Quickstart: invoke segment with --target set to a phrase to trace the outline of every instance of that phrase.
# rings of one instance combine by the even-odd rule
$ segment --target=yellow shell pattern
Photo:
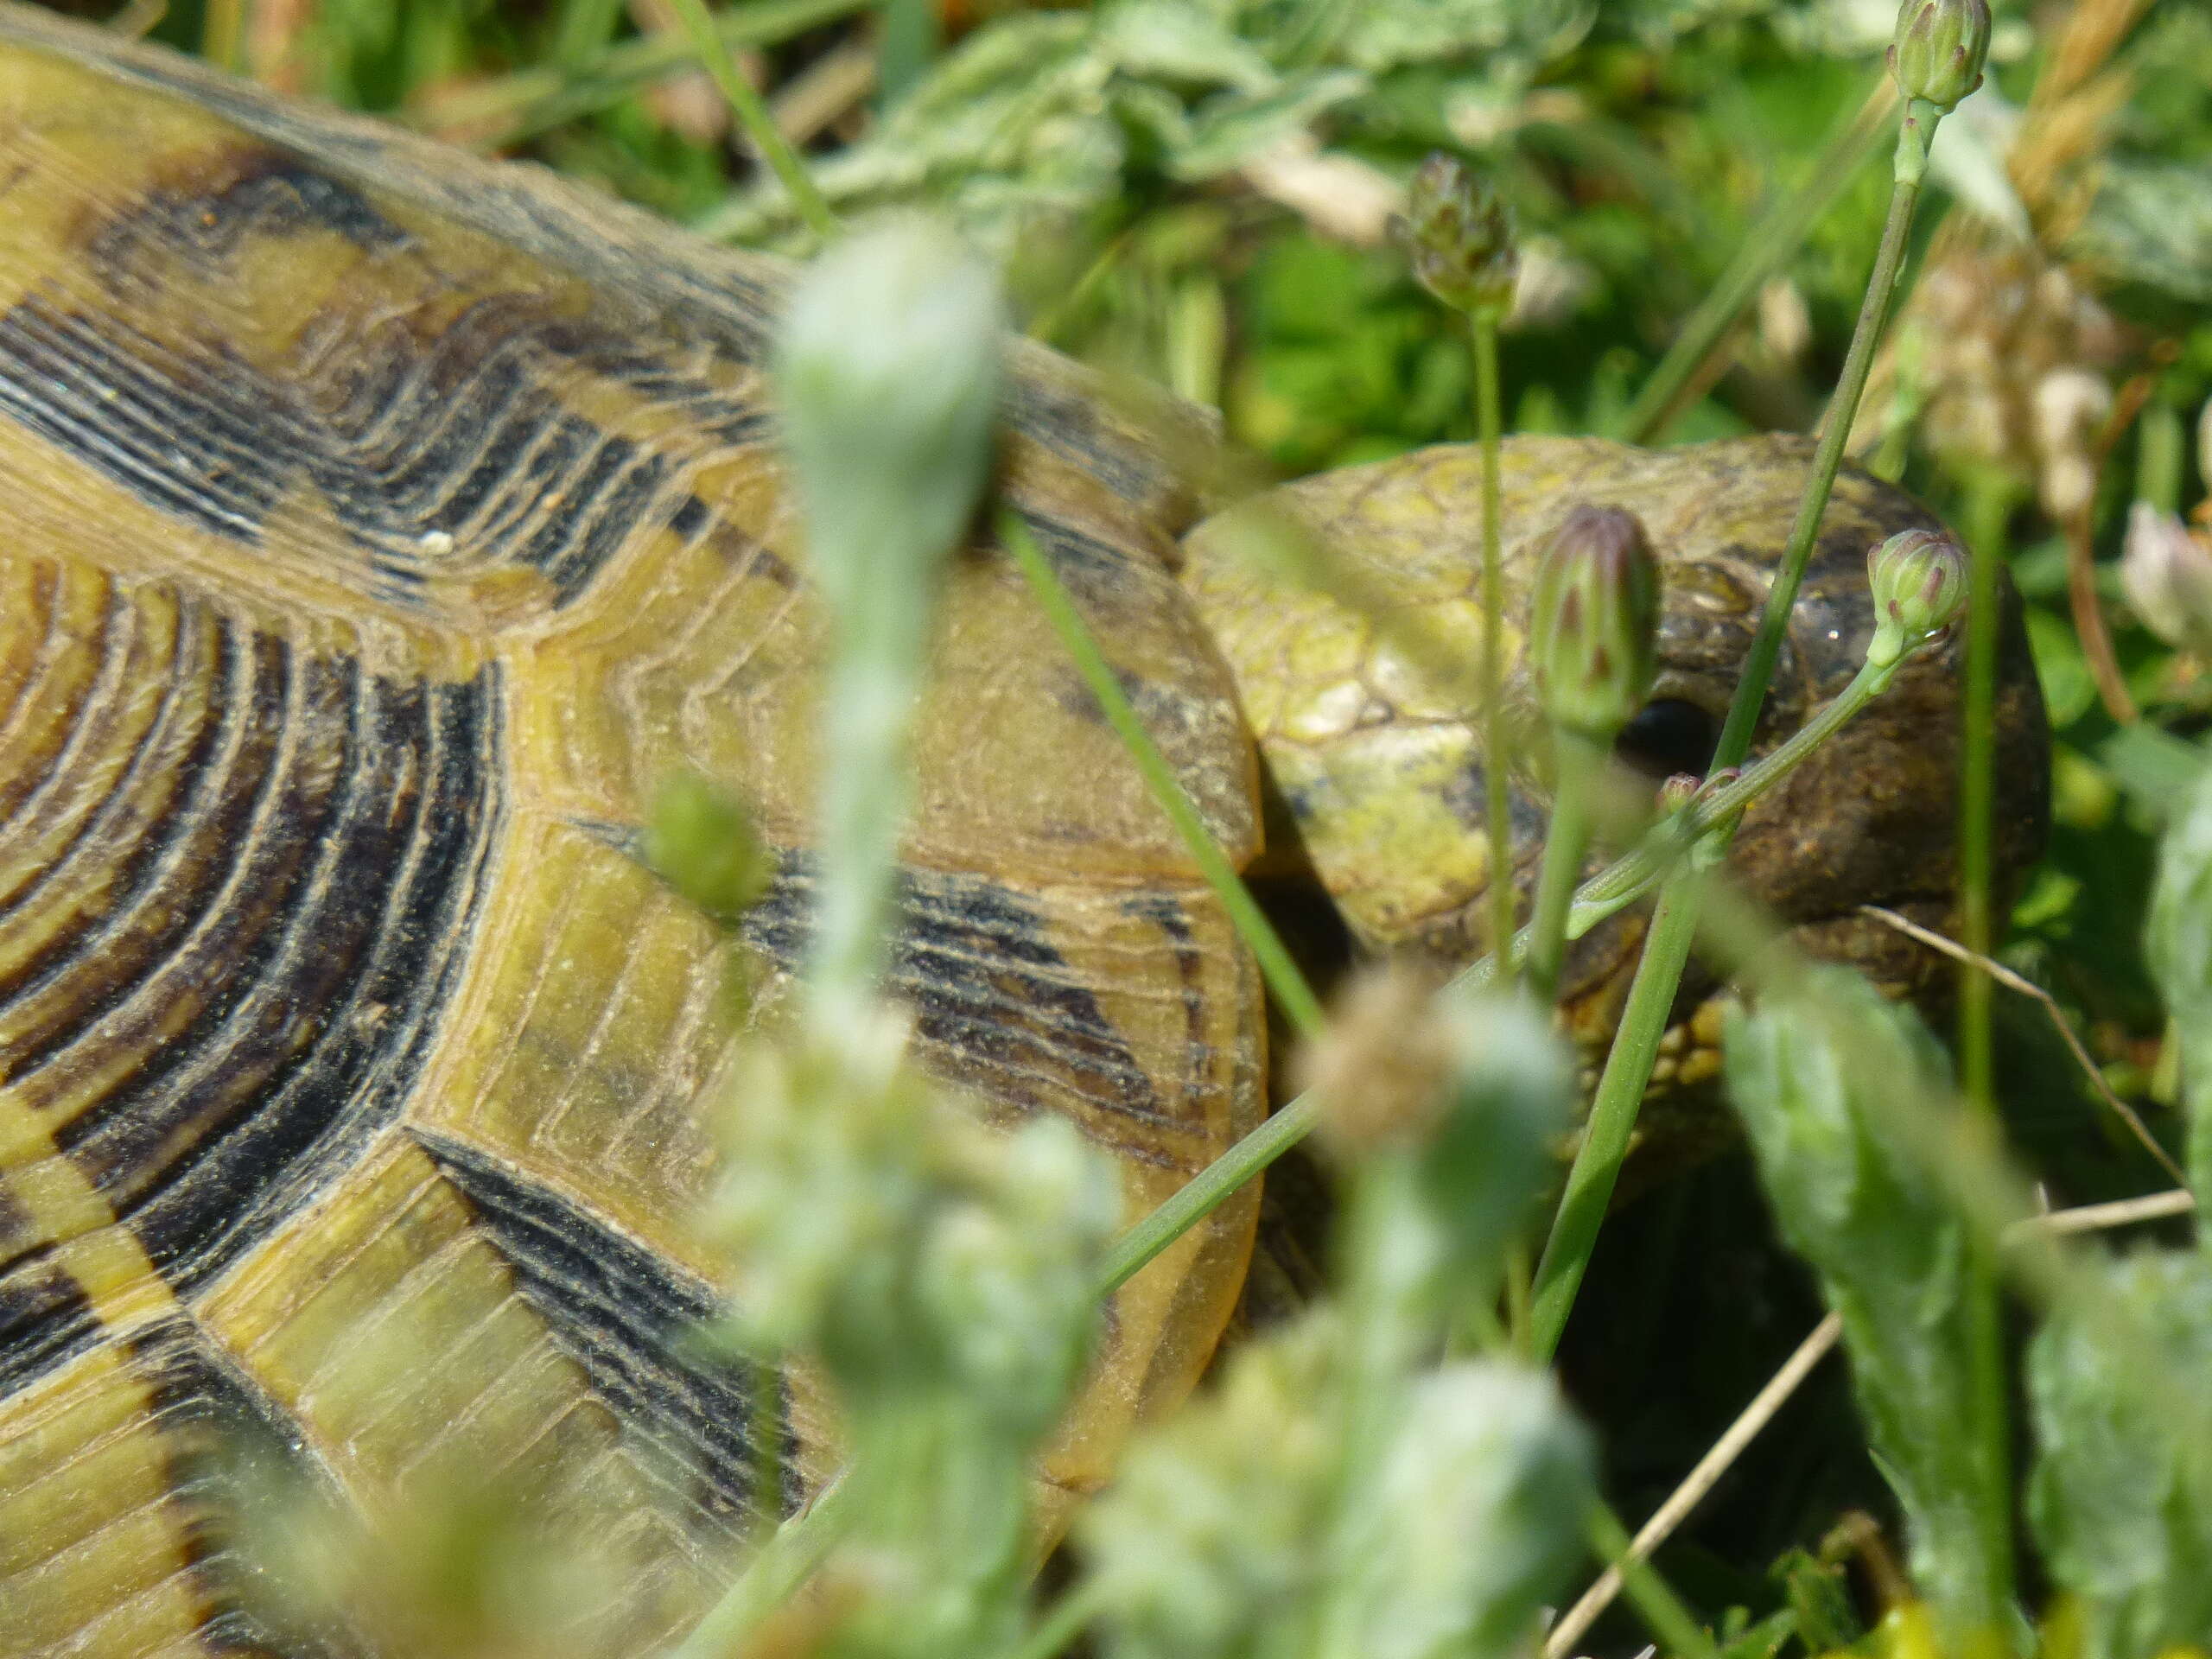
[[[0,1655],[111,1656],[273,1650],[238,1587],[217,1450],[250,1433],[315,1483],[373,1516],[442,1474],[531,1471],[569,1525],[626,1564],[627,1651],[679,1631],[727,1569],[751,1489],[745,1387],[681,1338],[715,1305],[716,1266],[687,1226],[711,1169],[705,1113],[734,1044],[716,935],[633,855],[645,801],[679,766],[742,787],[782,853],[752,941],[788,963],[805,922],[817,615],[776,467],[760,362],[781,268],[715,249],[531,170],[486,164],[348,118],[285,105],[171,57],[23,9],[0,7]],[[981,547],[960,562],[922,753],[894,988],[917,1007],[926,1058],[1003,1120],[1056,1110],[1121,1159],[1129,1214],[1148,1209],[1254,1124],[1265,1090],[1253,970],[1001,556]],[[1241,858],[1256,844],[1255,764],[1223,666],[1167,571],[1179,505],[1145,448],[1046,353],[1017,351],[1004,480],[1143,698],[1217,836]],[[1229,1312],[1249,1243],[1250,1205],[1235,1204],[1116,1299],[1096,1375],[1045,1475],[1067,1491],[1093,1484],[1135,1411],[1186,1389]],[[799,1468],[821,1473],[823,1427],[804,1394],[791,1402]]]

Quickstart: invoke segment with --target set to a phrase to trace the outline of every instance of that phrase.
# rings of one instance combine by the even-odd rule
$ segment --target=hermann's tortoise
[[[0,10],[0,1656],[292,1651],[254,1624],[218,1452],[239,1434],[370,1514],[418,1478],[550,1469],[547,1502],[621,1564],[632,1652],[680,1628],[726,1570],[752,1496],[744,1382],[683,1337],[715,1304],[713,1263],[685,1224],[710,1173],[702,1107],[733,1052],[716,931],[638,861],[643,803],[683,766],[743,787],[780,855],[749,938],[772,964],[791,962],[808,912],[815,608],[779,470],[760,365],[785,268],[713,247],[552,179],[271,98],[168,54],[12,5]],[[1003,557],[982,547],[959,563],[921,751],[894,988],[917,1009],[926,1060],[1001,1116],[1059,1111],[1121,1160],[1132,1216],[1155,1204],[1256,1122],[1267,1089],[1257,976]],[[1480,759],[1465,721],[1326,601],[1266,594],[1203,532],[1186,545],[1177,476],[1065,365],[1014,347],[1002,484],[1076,594],[1217,836],[1241,862],[1260,853],[1262,750],[1285,814],[1273,875],[1309,855],[1361,942],[1464,957],[1482,886]],[[1619,502],[1642,513],[1669,582],[1660,700],[1624,740],[1667,766],[1702,759],[1801,482],[1802,446],[1763,439],[1656,455],[1565,439],[1509,448],[1508,531],[1514,570],[1575,500]],[[1948,907],[1953,661],[1929,659],[1747,823],[1736,859],[1757,891],[1830,948],[1907,985],[1927,969],[1854,916],[1861,899]],[[1187,1390],[1236,1299],[1253,1224],[1249,1198],[1195,1230],[1116,1299],[1096,1374],[1043,1476],[1070,1492],[1096,1484],[1132,1417]],[[1438,450],[1296,486],[1287,499],[1401,601],[1470,641],[1474,463]],[[1926,514],[1895,491],[1847,474],[1808,585],[1764,734],[1769,742],[1848,677],[1869,631],[1866,548]],[[2007,624],[2005,858],[2028,852],[2041,810],[2040,711],[2016,625]],[[1571,964],[1573,1014],[1601,1024],[1637,924],[1609,927]],[[800,1397],[787,1491],[822,1473],[825,1435]],[[1521,779],[1522,850],[1534,851],[1541,791]]]

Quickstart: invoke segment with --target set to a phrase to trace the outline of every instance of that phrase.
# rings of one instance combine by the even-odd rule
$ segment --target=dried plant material
[[[2063,521],[2088,510],[2093,504],[2098,479],[2096,442],[2113,407],[2113,392],[2103,378],[2083,368],[2071,366],[2054,371],[2036,385],[2031,395],[2034,439],[2040,462],[2037,483],[2039,502],[2053,521]]]

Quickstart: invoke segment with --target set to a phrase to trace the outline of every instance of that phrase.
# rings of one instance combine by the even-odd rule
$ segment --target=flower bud
[[[670,777],[659,790],[645,833],[644,849],[646,865],[707,915],[725,926],[734,925],[759,897],[771,875],[772,861],[753,826],[743,802],[735,793],[700,775],[686,772]]]
[[[1980,86],[1991,31],[1991,17],[1986,0],[1904,0],[1887,56],[1889,66],[1904,98],[1932,104],[1939,113],[1947,113]]]
[[[1695,773],[1679,772],[1669,775],[1660,785],[1655,798],[1655,812],[1661,817],[1669,817],[1688,807],[1701,790],[1704,779]]]
[[[1344,1623],[1358,1632],[1352,1650],[1369,1659],[1427,1659],[1442,1655],[1503,1655],[1529,1652],[1540,1607],[1559,1594],[1582,1552],[1585,1518],[1595,1492],[1593,1446],[1548,1375],[1514,1364],[1488,1360],[1450,1364],[1421,1377],[1410,1390],[1374,1479],[1353,1492],[1336,1594]]]
[[[1005,318],[995,275],[947,229],[919,216],[893,218],[833,246],[801,275],[777,342],[776,376],[784,401],[783,431],[806,520],[809,552],[816,575],[836,603],[859,589],[914,587],[918,606],[930,575],[900,566],[943,561],[965,527],[987,480]]]
[[[2203,655],[2212,655],[2212,545],[2186,527],[2179,518],[2139,500],[2132,509],[2119,570],[2123,592],[2143,624],[2168,644]]]
[[[1491,189],[1452,156],[1439,152],[1431,154],[1416,170],[1408,184],[1406,216],[1397,225],[1418,280],[1439,300],[1459,309],[1501,315],[1512,302],[1519,264],[1510,214]]]
[[[1638,519],[1621,509],[1582,505],[1573,509],[1548,546],[1535,576],[1530,639],[1539,696],[1548,717],[1557,726],[1609,743],[1647,700],[1656,672],[1656,642],[1660,595],[1658,570]]]
[[[1898,533],[1869,552],[1869,574],[1876,614],[1876,630],[1866,652],[1866,661],[1878,667],[1888,667],[1942,632],[1960,614],[1967,596],[1967,556],[1954,539],[1938,531],[1914,528]]]

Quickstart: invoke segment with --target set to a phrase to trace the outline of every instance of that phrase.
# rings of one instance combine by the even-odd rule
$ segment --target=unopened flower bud
[[[1888,54],[1888,64],[1904,98],[1922,100],[1945,114],[1980,86],[1991,31],[1991,16],[1986,0],[1904,0]]]
[[[2212,655],[2212,543],[2188,529],[2179,518],[2142,501],[2133,507],[2124,543],[2120,574],[2123,592],[2142,623],[2166,643],[2202,655]]]
[[[1502,315],[1513,300],[1519,263],[1510,213],[1491,188],[1456,159],[1440,152],[1430,155],[1414,172],[1408,188],[1407,213],[1398,227],[1418,280],[1440,301],[1459,309]]]
[[[1546,550],[1535,577],[1530,638],[1540,700],[1548,718],[1560,728],[1608,743],[1646,702],[1655,677],[1660,591],[1658,570],[1638,519],[1624,510],[1583,505],[1572,511]]]
[[[921,216],[901,216],[856,232],[817,258],[796,284],[777,347],[776,376],[784,401],[784,436],[804,512],[813,571],[835,603],[880,584],[914,590],[918,607],[935,578],[911,566],[941,563],[965,528],[988,478],[1005,319],[996,275],[949,230]]]
[[[1425,1141],[1443,1113],[1455,1057],[1456,1033],[1433,1002],[1434,979],[1405,964],[1386,961],[1353,974],[1326,1028],[1300,1054],[1301,1090],[1311,1090],[1327,1103],[1319,1125],[1325,1143],[1349,1161],[1385,1147],[1417,1145]]]
[[[772,861],[753,828],[742,800],[734,792],[696,773],[681,772],[667,779],[658,794],[644,839],[645,864],[718,924],[733,926],[760,895],[772,873]]]
[[[1869,553],[1869,574],[1876,614],[1876,630],[1866,658],[1875,667],[1886,667],[1946,629],[1963,608],[1967,593],[1967,556],[1954,539],[1938,531],[1913,528],[1893,536]]]

